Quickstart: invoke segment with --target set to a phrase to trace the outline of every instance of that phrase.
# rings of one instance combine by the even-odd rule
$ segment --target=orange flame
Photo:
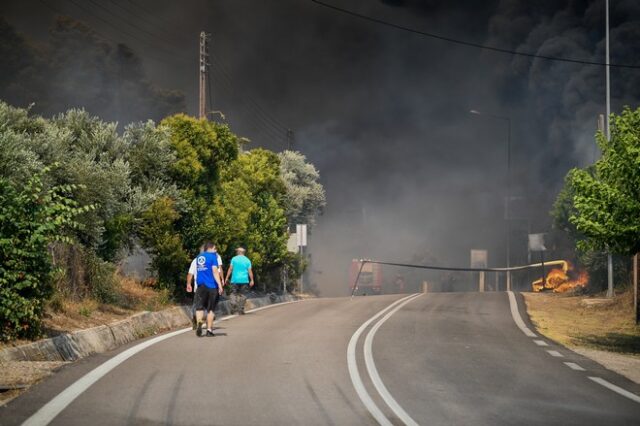
[[[532,283],[533,292],[552,291],[555,293],[564,293],[579,287],[585,287],[588,283],[589,278],[587,272],[584,271],[573,273],[573,267],[569,266],[567,273],[561,269],[551,269],[547,275],[545,282],[540,278]],[[576,278],[572,280],[571,276],[576,276]]]

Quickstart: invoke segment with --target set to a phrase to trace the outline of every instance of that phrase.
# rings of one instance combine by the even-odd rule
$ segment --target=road
[[[270,308],[221,322],[214,338],[198,338],[190,331],[162,340],[123,361],[82,392],[50,420],[54,425],[365,425],[372,424],[473,425],[637,425],[640,418],[640,403],[633,400],[634,395],[640,395],[640,387],[591,361],[541,337],[527,337],[514,321],[507,293],[432,293],[406,299],[401,295],[317,299]],[[95,356],[66,367],[0,409],[0,425],[20,424],[89,372],[135,347],[139,342],[112,352]],[[39,413],[50,414],[52,403]],[[523,327],[532,329],[525,317]],[[351,357],[346,356],[351,343]]]

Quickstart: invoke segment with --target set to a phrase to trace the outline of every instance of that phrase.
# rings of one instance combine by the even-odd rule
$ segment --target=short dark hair
[[[204,251],[207,251],[215,248],[215,244],[211,242],[206,242],[204,245]]]

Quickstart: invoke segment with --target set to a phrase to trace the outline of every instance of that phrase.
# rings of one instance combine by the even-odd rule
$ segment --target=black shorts
[[[196,310],[203,310],[214,311],[217,305],[219,298],[218,288],[210,288],[203,285],[199,285],[196,291]]]

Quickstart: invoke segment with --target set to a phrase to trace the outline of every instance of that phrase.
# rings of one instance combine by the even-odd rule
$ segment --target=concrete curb
[[[0,362],[19,361],[74,361],[96,353],[100,353],[115,349],[120,346],[146,336],[162,331],[190,325],[191,321],[191,306],[179,306],[156,312],[140,312],[126,319],[114,323],[68,333],[27,344],[9,348],[0,351]],[[246,310],[272,304],[298,300],[294,295],[271,295],[258,298],[247,299]],[[218,304],[216,314],[223,316],[230,314],[230,302],[226,300]]]

